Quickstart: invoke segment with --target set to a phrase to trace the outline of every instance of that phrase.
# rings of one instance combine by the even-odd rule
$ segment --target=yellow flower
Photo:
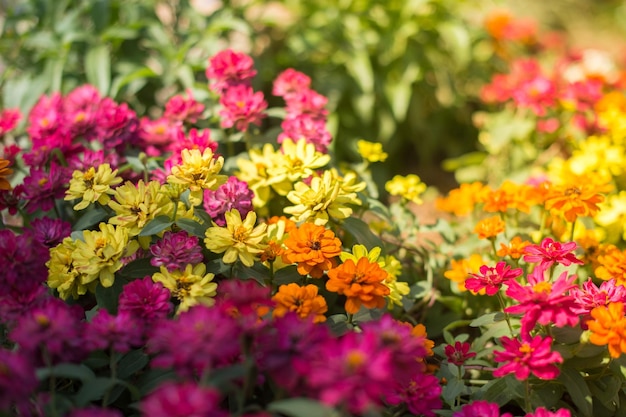
[[[383,162],[388,158],[388,154],[383,151],[382,143],[376,143],[363,140],[357,140],[357,148],[360,155],[363,159],[369,162]]]
[[[467,291],[465,284],[466,279],[470,277],[470,274],[477,274],[486,261],[478,254],[472,254],[469,259],[453,260],[450,262],[451,269],[444,272],[443,276],[457,284],[459,291]],[[483,292],[484,294],[484,288],[478,293]]]
[[[170,175],[168,176],[167,181],[172,184],[179,184],[184,186],[190,190],[190,203],[194,206],[200,205],[203,200],[203,190],[207,189],[216,190],[221,184],[225,183],[228,177],[225,175],[219,175],[224,163],[224,158],[221,156],[215,158],[211,148],[206,148],[203,153],[196,149],[185,149],[181,152],[182,164],[173,167]]]
[[[286,195],[292,188],[293,183],[302,179],[310,177],[317,170],[327,165],[330,160],[330,155],[316,151],[314,143],[307,143],[306,139],[301,139],[296,143],[288,138],[283,141],[281,147],[281,151],[276,154],[276,165],[269,169],[269,174],[275,178],[274,183],[274,190],[281,195]],[[283,184],[279,188],[277,184]]]
[[[66,237],[60,244],[55,247],[50,249],[50,260],[45,264],[48,268],[48,276],[47,283],[50,288],[57,289],[60,297],[64,300],[71,296],[76,300],[80,295],[84,295],[88,290],[93,289],[81,284],[80,279],[80,274],[76,269],[73,260],[72,255],[76,250],[76,243],[72,238]]]
[[[341,252],[340,257],[341,261],[344,262],[349,259],[353,260],[356,264],[360,258],[366,257],[370,262],[377,262],[383,269],[385,266],[385,259],[379,259],[381,252],[381,247],[373,247],[371,251],[368,251],[364,245],[358,244],[352,247],[351,253],[347,252]]]
[[[145,185],[142,179],[136,185],[129,181],[115,190],[113,194],[113,200],[109,201],[109,206],[115,211],[116,215],[109,220],[110,224],[123,226],[129,230],[129,236],[134,236],[138,235],[146,224],[157,216],[173,209],[173,204],[166,194],[160,192],[161,184],[157,181],[152,181]]]
[[[350,216],[353,210],[347,204],[361,204],[361,201],[357,198],[356,193],[352,192],[346,193],[342,191],[342,184],[340,180],[333,177],[332,171],[325,171],[322,177],[314,177],[309,185],[303,182],[299,182],[295,184],[294,190],[287,194],[287,199],[295,206],[285,207],[284,212],[292,215],[292,220],[297,222],[310,221],[318,225],[323,225],[327,223],[330,217],[337,219],[344,219]]]
[[[596,223],[604,227],[607,234],[606,238],[608,242],[617,242],[621,239],[626,239],[626,191],[620,191],[617,195],[613,194],[608,196],[607,200],[599,205],[600,211],[595,215],[594,219]]]
[[[423,203],[420,197],[427,187],[421,180],[420,177],[414,174],[411,174],[407,176],[396,175],[389,181],[385,184],[385,188],[389,193],[390,195],[399,196],[406,200],[411,201],[417,204]]]
[[[248,213],[244,221],[242,221],[239,211],[234,209],[225,213],[226,227],[218,227],[220,226],[209,227],[206,231],[206,237],[204,241],[207,248],[214,253],[221,253],[225,252],[223,259],[223,263],[233,263],[238,259],[246,266],[251,267],[254,263],[255,256],[263,251],[261,243],[265,236],[267,224],[260,224],[255,227],[256,217],[256,213],[252,211]]]
[[[96,201],[105,206],[110,200],[109,194],[113,193],[111,186],[116,185],[122,182],[122,178],[117,176],[117,170],[111,170],[110,164],[102,164],[98,166],[97,171],[93,166],[84,173],[78,170],[73,171],[69,189],[66,192],[65,200],[70,200],[81,199],[81,201],[74,206],[74,210],[81,210],[96,202]]]
[[[282,184],[277,184],[278,178],[270,174],[278,164],[279,155],[270,143],[264,145],[261,150],[251,148],[248,152],[248,159],[242,158],[237,158],[237,165],[239,169],[235,174],[239,180],[245,181],[250,189],[254,192],[253,205],[256,210],[267,210],[267,202],[271,199],[273,187],[274,188],[291,190],[292,185],[287,181]]]
[[[117,227],[109,224],[101,223],[99,224],[100,231],[84,230],[83,235],[84,241],[80,240],[76,241],[76,248],[72,256],[75,268],[81,275],[80,280],[80,284],[87,285],[97,280],[99,280],[103,287],[109,287],[113,284],[115,272],[122,268],[123,264],[121,258],[132,255],[139,247],[137,241],[129,241],[128,236],[128,230],[123,227]]]
[[[187,311],[191,307],[198,304],[210,306],[215,303],[214,296],[216,295],[217,283],[212,282],[215,274],[207,273],[205,264],[201,263],[195,265],[187,264],[184,270],[176,270],[171,272],[164,266],[160,266],[160,272],[154,273],[152,277],[152,281],[162,283],[164,287],[168,288],[174,298],[178,299],[180,303],[176,313]]]
[[[379,264],[383,261],[382,268],[388,273],[388,277],[383,283],[388,286],[390,290],[387,307],[392,310],[394,305],[402,306],[402,298],[410,293],[410,288],[407,282],[398,281],[398,277],[402,271],[402,265],[398,259],[391,255],[386,255],[383,260],[379,260]]]

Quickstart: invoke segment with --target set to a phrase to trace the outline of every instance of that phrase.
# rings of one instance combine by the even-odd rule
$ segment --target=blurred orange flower
[[[555,214],[562,214],[568,222],[574,222],[578,217],[595,215],[599,210],[598,204],[604,201],[604,196],[598,192],[597,188],[588,184],[582,183],[575,184],[568,184],[552,187],[545,201],[545,208]]]
[[[0,158],[0,190],[9,190],[12,188],[9,182],[6,178],[13,173],[13,170],[9,168],[10,161],[5,159]]]
[[[601,346],[607,345],[611,357],[616,358],[621,357],[622,353],[626,353],[626,318],[624,315],[624,304],[620,302],[611,303],[606,306],[599,306],[594,308],[590,313],[594,320],[588,320],[586,324],[592,333],[589,340],[593,344]]]
[[[616,279],[616,285],[626,285],[626,251],[623,251],[613,245],[602,245],[603,253],[597,256],[597,262],[599,266],[595,268],[595,273],[596,277],[605,280]]]
[[[274,317],[282,317],[289,312],[295,312],[300,318],[305,319],[311,317],[315,323],[320,323],[326,320],[325,314],[328,309],[326,301],[323,296],[318,295],[318,287],[311,284],[302,287],[294,283],[280,286],[277,293],[271,298],[276,304],[273,314]]]
[[[501,243],[500,248],[497,252],[497,255],[501,257],[509,256],[513,259],[519,259],[524,253],[524,248],[532,243],[528,241],[522,241],[521,237],[515,236],[508,245]]]
[[[489,239],[494,238],[505,230],[505,224],[499,216],[494,216],[482,220],[477,223],[474,229],[474,232],[477,233],[480,239]]]

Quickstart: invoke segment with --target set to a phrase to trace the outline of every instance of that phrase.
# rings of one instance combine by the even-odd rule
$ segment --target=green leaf
[[[173,370],[155,369],[149,369],[138,378],[137,382],[137,386],[139,390],[142,397],[149,393],[161,384],[167,381],[174,380],[176,379],[176,374]]]
[[[102,95],[107,95],[109,91],[111,76],[111,67],[109,47],[105,44],[95,46],[90,49],[85,56],[85,69],[87,81],[98,89]]]
[[[116,384],[116,380],[106,377],[98,377],[85,382],[84,382],[82,387],[77,393],[75,397],[76,404],[80,407],[85,406],[91,402],[102,398],[107,390],[111,389]]]
[[[121,358],[117,365],[118,370],[117,374],[119,378],[124,379],[128,378],[137,372],[143,369],[149,362],[149,357],[141,350],[135,350],[128,353]]]
[[[337,417],[339,416],[338,412],[331,408],[324,405],[317,401],[306,398],[291,398],[277,401],[268,404],[267,410],[271,412],[283,414],[292,417]]]
[[[590,390],[581,374],[574,369],[568,368],[563,368],[558,378],[564,385],[566,390],[572,398],[572,400],[580,412],[580,415],[584,417],[593,417],[592,399],[592,395]]]
[[[205,233],[208,228],[208,226],[199,223],[193,220],[185,218],[181,218],[175,221],[177,226],[181,229],[186,231],[190,234],[201,238],[205,238]]]
[[[118,273],[129,280],[142,278],[146,276],[150,276],[161,269],[152,265],[149,258],[144,258],[135,260],[127,264],[127,265]]]
[[[169,217],[165,215],[160,215],[162,216],[158,216],[147,223],[139,234],[139,236],[149,236],[157,234],[162,231],[170,227],[173,223]]]
[[[515,399],[516,395],[513,391],[509,390],[509,385],[505,379],[510,378],[513,376],[509,376],[502,378],[495,379],[490,381],[479,390],[482,395],[481,399],[491,402],[495,402],[500,406],[504,405]]]
[[[264,265],[260,263],[256,262],[252,267],[248,267],[244,265],[240,262],[236,262],[232,270],[233,277],[246,280],[247,279],[253,279],[260,283],[260,284],[265,285],[266,281],[269,277],[269,269]]]
[[[95,373],[88,367],[83,364],[75,364],[63,363],[55,366],[37,369],[36,374],[39,381],[43,381],[51,376],[80,380],[84,382],[96,378]]]
[[[101,308],[105,308],[110,314],[116,314],[118,305],[119,297],[122,291],[124,283],[122,278],[117,277],[111,287],[106,288],[99,284],[96,288],[95,292],[96,300],[98,304]]]
[[[77,221],[73,226],[73,230],[77,231],[81,231],[89,228],[107,219],[109,215],[105,209],[101,207],[96,205],[92,205]]]
[[[461,395],[466,389],[466,387],[463,381],[457,377],[458,378],[453,378],[447,381],[447,383],[443,388],[441,394],[444,401],[449,405],[453,405],[457,397]]]
[[[501,321],[505,319],[504,313],[497,311],[499,312],[494,312],[482,315],[477,318],[470,323],[470,327],[479,327],[489,325]]]
[[[301,281],[303,277],[298,273],[296,265],[290,265],[280,269],[275,272],[274,278],[274,282],[278,285],[282,285],[292,283],[297,283]]]
[[[354,217],[351,217],[344,219],[342,225],[346,232],[350,233],[356,240],[360,244],[364,245],[369,251],[375,247],[384,247],[379,237],[374,234],[369,227],[363,220]]]
[[[121,89],[131,83],[137,81],[144,80],[150,78],[154,78],[158,75],[151,69],[147,67],[143,67],[125,75],[116,77],[113,82],[110,93],[111,97],[116,97]]]
[[[619,404],[619,392],[622,386],[620,379],[613,375],[608,375],[600,379],[587,381],[590,391],[593,395],[594,401],[597,399],[603,406],[612,411],[615,410],[616,404]]]

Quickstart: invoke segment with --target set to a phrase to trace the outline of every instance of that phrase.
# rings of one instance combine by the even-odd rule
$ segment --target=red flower
[[[469,352],[470,347],[470,343],[464,342],[456,341],[454,345],[447,345],[444,350],[447,358],[448,362],[454,364],[458,366],[462,365],[469,359],[476,356],[476,352]]]
[[[575,255],[571,252],[577,248],[577,244],[574,242],[561,243],[550,238],[545,238],[540,245],[529,245],[524,248],[525,255],[523,259],[526,262],[538,262],[540,263],[538,267],[540,270],[545,271],[550,268],[553,264],[558,263],[567,266],[574,264],[582,265],[584,263],[581,260],[577,259]]]
[[[480,274],[470,274],[471,278],[468,278],[465,282],[465,287],[470,290],[476,293],[484,288],[487,295],[493,295],[497,293],[502,285],[504,283],[521,275],[523,272],[522,268],[511,269],[511,267],[504,262],[498,262],[495,267],[489,267],[486,265],[481,266],[479,270]]]
[[[494,361],[506,363],[493,372],[494,377],[501,377],[513,373],[518,380],[524,380],[528,378],[531,373],[541,379],[554,379],[561,373],[555,363],[562,363],[563,359],[559,353],[551,351],[552,338],[548,337],[542,339],[540,334],[529,340],[522,341],[504,336],[501,340],[504,351],[494,351]]]

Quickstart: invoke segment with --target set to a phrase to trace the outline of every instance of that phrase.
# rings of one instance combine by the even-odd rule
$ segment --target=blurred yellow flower
[[[173,166],[170,174],[167,179],[169,183],[182,185],[190,190],[190,203],[194,206],[201,204],[203,200],[203,192],[205,189],[216,190],[221,184],[225,183],[228,177],[225,175],[219,175],[224,163],[223,156],[215,157],[211,148],[206,148],[202,153],[197,149],[184,149],[181,153],[182,161],[180,165]]]
[[[76,243],[72,238],[67,237],[58,245],[50,249],[50,260],[45,264],[48,268],[48,276],[47,283],[49,287],[57,290],[60,297],[65,300],[70,296],[76,299],[81,295],[83,295],[89,290],[88,286],[82,285],[79,278],[80,276],[74,265],[72,255],[76,250]]]
[[[420,197],[427,188],[426,184],[421,181],[420,177],[414,174],[411,174],[406,176],[397,175],[385,184],[385,188],[389,193],[390,195],[399,196],[406,200],[411,201],[417,204],[423,203]]]
[[[239,169],[235,174],[238,179],[247,183],[250,190],[254,191],[254,197],[252,201],[256,211],[267,211],[267,202],[271,199],[273,187],[277,189],[284,195],[292,188],[292,184],[287,181],[283,181],[283,184],[278,184],[278,178],[272,175],[278,164],[279,156],[271,144],[267,143],[260,149],[250,149],[247,154],[248,158],[241,157],[237,159],[237,165]]]
[[[205,264],[201,263],[195,265],[187,264],[184,270],[168,271],[165,266],[160,266],[160,272],[154,273],[152,277],[152,281],[162,283],[164,287],[169,289],[173,297],[180,301],[177,313],[186,311],[191,307],[198,304],[210,306],[215,303],[214,298],[218,284],[213,282],[214,274],[210,273],[206,273],[206,268]]]
[[[479,272],[481,265],[482,267],[485,263],[480,254],[472,254],[469,259],[451,260],[450,265],[452,268],[444,272],[444,277],[457,284],[459,291],[467,291],[465,284],[466,279],[469,278],[470,274],[475,274]],[[485,289],[482,289],[478,292],[484,294]]]
[[[109,194],[113,194],[113,190],[111,186],[116,185],[122,182],[122,178],[117,176],[118,169],[112,170],[109,164],[102,164],[98,166],[97,170],[93,167],[89,168],[86,172],[75,170],[70,181],[69,188],[66,192],[65,200],[71,200],[80,199],[81,201],[74,206],[74,210],[81,210],[96,202],[105,205],[109,202],[110,198]]]
[[[98,280],[105,287],[110,287],[114,282],[114,276],[115,272],[122,268],[123,264],[121,258],[134,254],[140,245],[135,241],[129,241],[129,236],[128,229],[120,226],[114,226],[110,224],[100,223],[99,227],[100,231],[95,231],[87,230],[83,231],[83,240],[76,240],[76,248],[72,256],[75,268],[81,275],[79,284],[86,285]]]
[[[267,224],[263,223],[255,226],[257,217],[255,211],[250,211],[243,222],[238,210],[234,209],[225,213],[226,227],[222,227],[216,226],[208,228],[205,233],[206,237],[204,241],[207,249],[215,253],[225,253],[223,257],[223,262],[228,264],[233,263],[238,259],[246,266],[251,267],[254,263],[255,256],[263,252],[262,242],[265,237]]]
[[[377,162],[383,162],[388,158],[388,154],[383,151],[382,143],[377,143],[371,142],[364,140],[357,140],[357,148],[360,155],[363,159],[367,161],[372,163]]]
[[[308,143],[305,139],[301,139],[295,143],[290,139],[285,139],[281,145],[280,151],[276,155],[276,165],[269,168],[269,174],[273,177],[276,184],[287,182],[286,186],[279,187],[275,186],[274,189],[281,195],[286,195],[292,188],[293,183],[313,175],[316,171],[329,163],[331,158],[329,154],[324,154],[316,150],[314,144]]]

